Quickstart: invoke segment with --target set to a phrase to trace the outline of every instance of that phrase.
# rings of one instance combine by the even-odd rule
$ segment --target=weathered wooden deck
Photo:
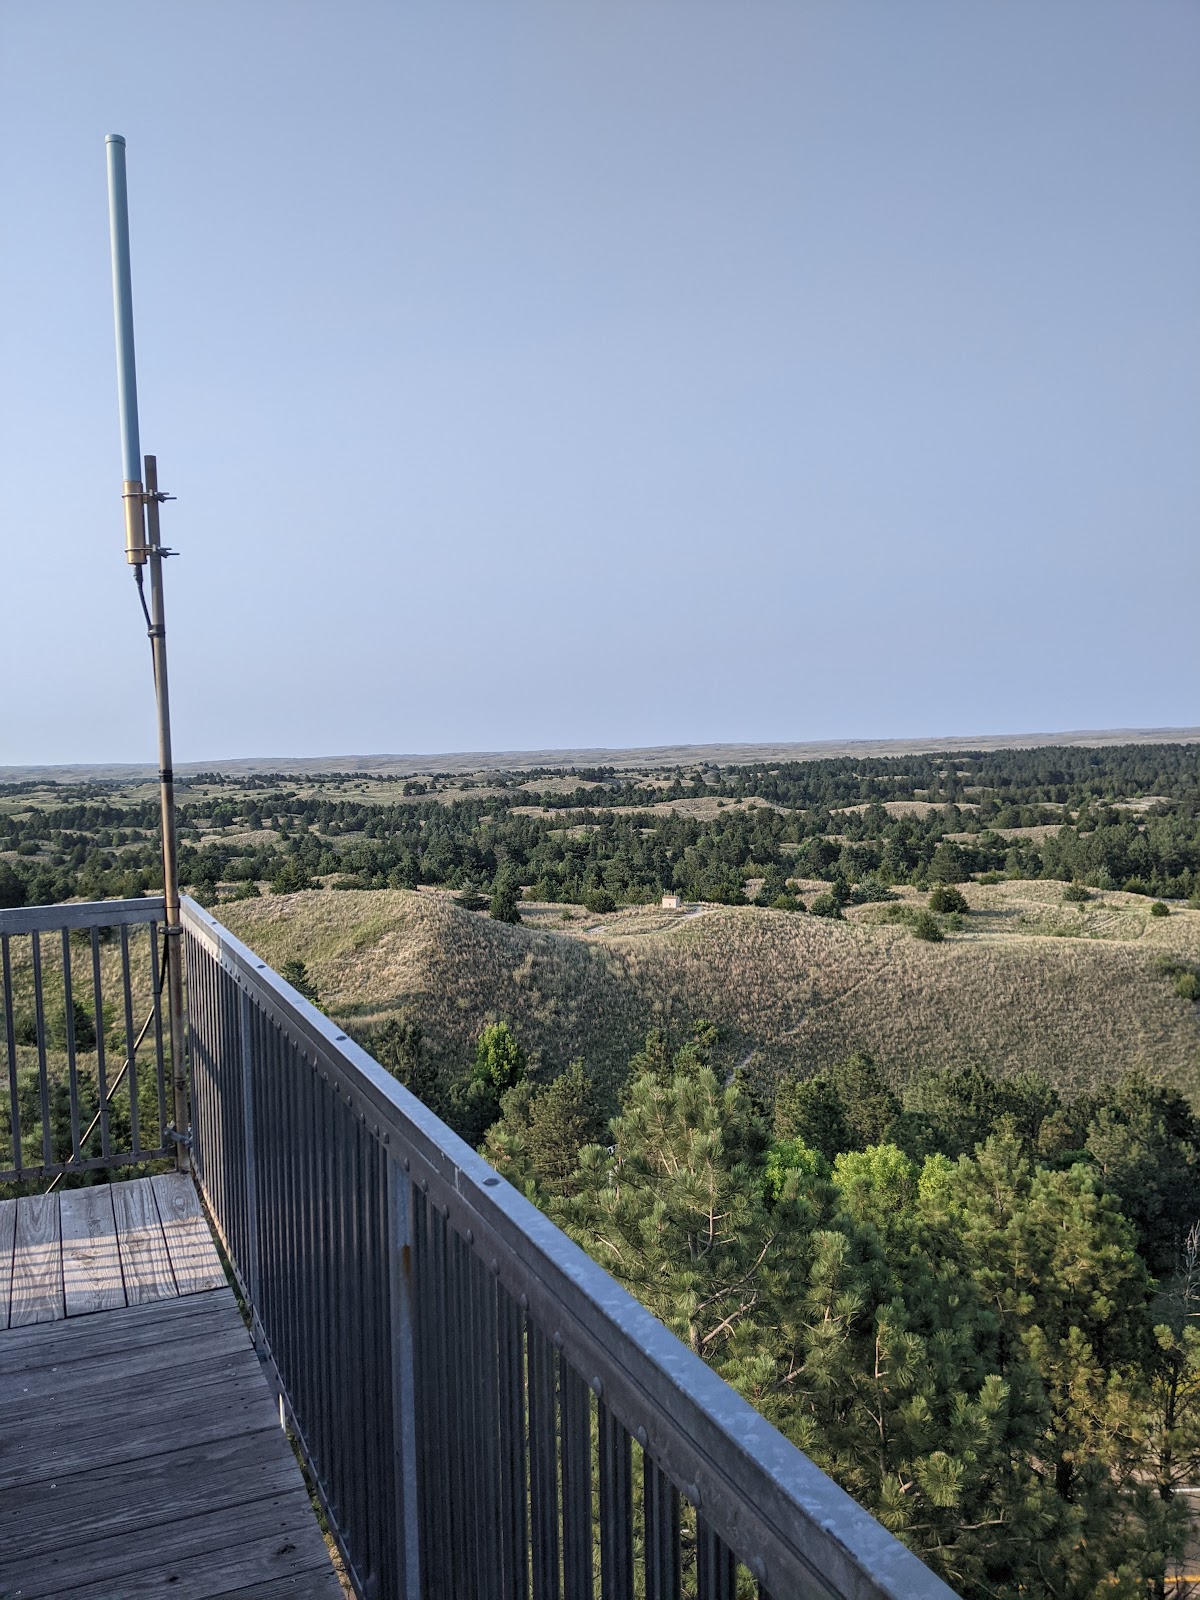
[[[130,1600],[168,1592],[178,1600],[274,1600],[281,1596],[339,1600],[342,1594],[265,1377],[223,1272],[190,1180],[172,1175],[0,1204],[0,1522],[0,1600]]]

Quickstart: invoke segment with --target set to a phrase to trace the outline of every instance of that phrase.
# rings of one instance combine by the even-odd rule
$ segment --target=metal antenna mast
[[[136,380],[126,173],[126,143],[123,135],[109,134],[106,144],[123,482],[126,558],[134,571],[144,610],[142,567],[149,565],[151,602],[146,621],[152,648],[157,715],[166,938],[165,961],[174,1098],[174,1129],[179,1169],[187,1170],[190,1125],[184,1039],[182,951],[163,583],[163,559],[173,553],[160,545],[159,504],[172,497],[159,492],[155,456],[141,458]],[[136,1093],[136,1080],[131,1070],[131,1092]]]

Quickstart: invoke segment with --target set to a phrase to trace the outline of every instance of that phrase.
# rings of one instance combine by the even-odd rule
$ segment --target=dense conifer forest
[[[182,878],[204,900],[267,883],[278,890],[302,889],[319,877],[343,888],[413,888],[425,884],[493,892],[499,880],[521,885],[537,900],[584,904],[595,895],[634,905],[677,890],[690,899],[741,904],[747,881],[764,878],[776,899],[790,876],[825,880],[836,898],[869,897],[891,884],[955,881],[987,873],[1051,878],[1184,900],[1200,889],[1200,758],[1194,745],[1048,749],[702,768],[631,777],[603,769],[382,780],[363,781],[363,774],[327,775],[312,783],[203,774],[187,781],[180,809]],[[0,785],[0,905],[144,893],[158,886],[156,798],[146,788],[119,796],[99,785],[63,787]]]

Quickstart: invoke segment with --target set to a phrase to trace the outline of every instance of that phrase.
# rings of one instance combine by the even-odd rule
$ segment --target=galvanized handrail
[[[166,1092],[167,1066],[160,989],[159,931],[164,919],[164,900],[151,898],[0,909],[0,968],[6,1084],[7,1118],[0,1109],[0,1181],[26,1183],[83,1171],[134,1165],[174,1155]],[[134,1026],[135,987],[133,942],[141,928],[147,929],[146,1018],[140,1030]],[[138,1082],[139,1051],[152,1027],[153,1073],[148,1084]],[[112,1076],[107,1035],[110,1011],[120,1004],[115,1021],[121,1070]],[[30,1008],[26,1022],[33,1036],[24,1046],[17,1036],[22,994]],[[55,1123],[54,1102],[65,1088],[68,1107],[67,1124]],[[80,981],[71,934],[87,935]],[[113,962],[102,957],[101,932],[116,933]],[[86,1047],[77,1038],[81,1020],[95,1035]],[[128,1122],[128,1139],[116,1137],[116,1119]],[[54,1038],[54,1023],[61,1021],[61,1039]],[[94,1067],[80,1059],[95,1053]],[[80,1125],[91,1111],[88,1127]]]
[[[592,1600],[597,1547],[603,1596],[667,1600],[681,1593],[686,1562],[701,1600],[733,1600],[751,1574],[761,1596],[859,1600],[950,1600],[951,1591],[413,1096],[198,905],[184,901],[197,1176],[251,1309],[255,1329],[359,1593],[393,1599]]]

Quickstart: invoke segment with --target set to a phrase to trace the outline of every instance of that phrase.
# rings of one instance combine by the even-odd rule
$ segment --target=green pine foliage
[[[280,976],[311,1003],[321,1009],[321,998],[318,990],[311,978],[304,960],[297,958],[292,958],[283,962],[280,968]]]
[[[973,1067],[933,1075],[897,1096],[863,1053],[835,1063],[822,1078],[785,1081],[769,1113],[749,1093],[742,1074],[714,1070],[721,1040],[704,1022],[679,1044],[656,1028],[633,1059],[617,1114],[606,1127],[581,1061],[545,1085],[517,1077],[487,1138],[486,1153],[673,1330],[969,1600],[1154,1596],[1187,1537],[1184,1490],[1200,1471],[1200,1222],[1179,1238],[1178,1218],[1200,1216],[1195,1174],[1200,1128],[1181,1098],[1130,1073],[1109,1094],[1067,1103],[1037,1075],[1002,1081]]]
[[[521,890],[519,876],[509,867],[497,873],[490,904],[489,914],[492,919],[509,924],[519,924],[521,920],[519,905]]]

